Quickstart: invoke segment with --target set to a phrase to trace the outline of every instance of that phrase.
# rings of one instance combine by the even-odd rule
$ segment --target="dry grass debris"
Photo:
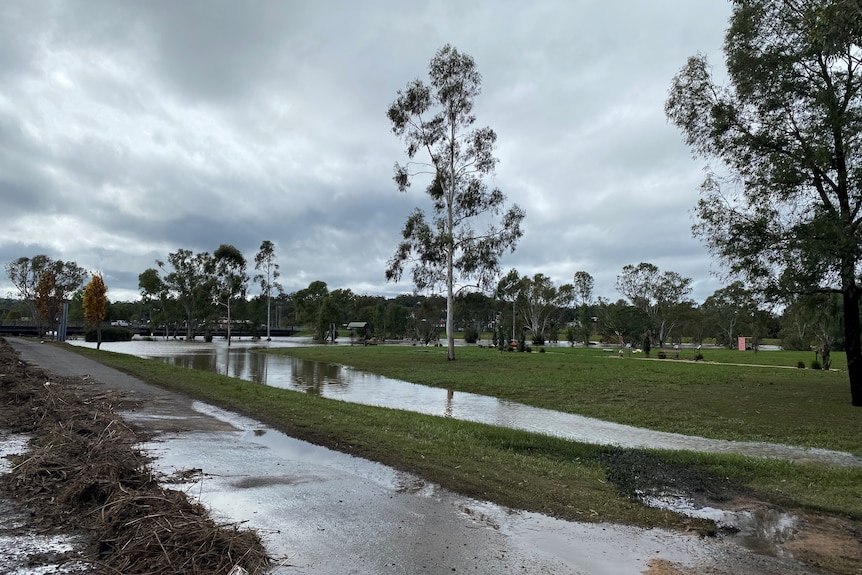
[[[217,524],[202,505],[189,499],[184,492],[164,488],[150,468],[148,457],[135,447],[145,439],[113,412],[127,400],[79,380],[57,377],[21,362],[5,340],[0,339],[0,424],[7,431],[31,435],[30,451],[14,459],[10,473],[0,476],[0,496],[25,505],[31,511],[31,528],[44,532],[65,529],[84,533],[91,544],[82,558],[74,559],[88,563],[100,574],[228,574],[232,572],[265,573],[271,561],[256,533],[238,524]]]

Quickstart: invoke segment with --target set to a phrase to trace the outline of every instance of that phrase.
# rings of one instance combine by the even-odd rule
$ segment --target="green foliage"
[[[479,338],[479,332],[474,326],[470,325],[465,328],[463,338],[466,343],[473,344],[477,342]]]
[[[714,171],[708,171],[696,206],[694,232],[731,273],[745,279],[747,284],[770,299],[788,302],[797,294],[841,293],[845,336],[852,405],[862,406],[862,353],[859,270],[862,265],[862,229],[857,218],[862,208],[862,102],[862,66],[859,57],[862,14],[857,1],[825,0],[821,2],[735,2],[724,45],[729,85],[717,85],[705,56],[691,57],[672,83],[666,106],[667,117],[683,131],[686,142],[698,156],[720,164]]]
[[[522,233],[523,210],[515,205],[504,211],[505,196],[498,188],[490,189],[483,180],[494,172],[497,160],[494,154],[496,135],[491,128],[473,128],[475,118],[472,113],[474,100],[481,92],[481,77],[472,58],[448,44],[438,51],[429,63],[428,84],[418,79],[411,81],[390,106],[387,113],[394,133],[403,139],[410,162],[406,165],[396,164],[394,179],[400,191],[407,191],[414,174],[431,172],[432,179],[426,190],[433,206],[430,222],[421,208],[414,209],[402,229],[402,241],[387,266],[386,281],[399,281],[407,265],[412,265],[412,278],[417,290],[422,292],[445,284],[447,304],[446,329],[448,340],[447,359],[454,360],[454,286],[457,279],[484,287],[495,278],[499,270],[499,259],[506,250],[513,250]],[[476,222],[502,214],[501,218],[483,230],[476,229]],[[418,164],[412,161],[420,151],[428,159]]]
[[[681,326],[685,310],[692,305],[688,297],[692,289],[692,279],[671,271],[660,272],[659,268],[652,263],[642,262],[637,265],[625,265],[622,272],[616,281],[616,290],[626,297],[632,305],[644,311],[650,319],[651,329],[654,329],[657,342],[661,346],[670,338],[674,330]]]
[[[167,272],[162,281],[162,293],[172,301],[172,305],[163,305],[162,312],[165,325],[171,324],[178,327],[185,325],[188,340],[194,336],[196,323],[201,322],[212,314],[213,296],[212,298],[214,264],[212,256],[207,252],[194,253],[185,249],[180,249],[168,255],[168,263],[172,267],[169,273],[163,261],[157,261],[158,267]],[[148,271],[144,278],[146,289],[158,289],[159,285]],[[139,284],[142,279],[139,275]],[[148,292],[151,296],[156,294]],[[140,284],[144,290],[144,284]]]
[[[634,345],[640,345],[642,334],[652,330],[652,323],[650,318],[644,310],[628,304],[623,300],[611,303],[599,297],[599,304],[597,309],[598,319],[598,332],[602,337],[603,342],[617,344],[630,343]]]

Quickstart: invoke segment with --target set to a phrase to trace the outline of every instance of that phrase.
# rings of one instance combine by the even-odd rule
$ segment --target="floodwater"
[[[738,454],[759,457],[779,458],[797,462],[814,462],[845,466],[861,466],[862,458],[843,452],[767,443],[726,441],[650,430],[529,406],[491,397],[414,384],[353,369],[347,366],[302,360],[294,357],[255,352],[264,347],[287,347],[309,344],[307,340],[284,338],[267,343],[248,339],[233,342],[229,349],[224,342],[136,341],[101,344],[103,349],[154,359],[189,368],[215,372],[271,386],[311,393],[328,398],[361,404],[399,409],[545,434],[580,442],[634,448],[648,448]],[[95,346],[79,341],[72,341],[75,345]],[[416,348],[417,353],[428,352],[423,348]]]

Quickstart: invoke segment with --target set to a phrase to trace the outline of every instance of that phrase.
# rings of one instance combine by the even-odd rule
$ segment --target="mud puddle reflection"
[[[779,556],[785,556],[784,546],[797,532],[799,517],[773,508],[758,507],[749,509],[727,510],[698,504],[690,498],[669,494],[655,496],[639,493],[640,500],[646,505],[662,509],[666,509],[692,517],[709,519],[714,521],[724,538],[760,554]]]

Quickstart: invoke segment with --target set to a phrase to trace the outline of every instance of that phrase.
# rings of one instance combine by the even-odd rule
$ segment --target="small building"
[[[344,326],[351,331],[351,338],[355,332],[361,330],[360,334],[363,338],[367,337],[368,322],[352,321]]]

